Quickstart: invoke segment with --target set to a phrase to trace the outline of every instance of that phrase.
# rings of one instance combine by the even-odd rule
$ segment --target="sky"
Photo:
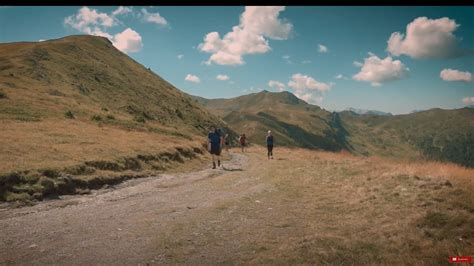
[[[474,6],[447,7],[374,7],[286,6],[230,7],[195,6],[191,7],[151,6],[73,6],[63,7],[32,7],[0,7],[0,43],[24,41],[40,41],[59,38],[70,35],[85,34],[104,36],[110,39],[117,48],[156,73],[182,91],[208,98],[228,98],[261,91],[290,91],[303,100],[331,111],[340,111],[349,107],[403,114],[433,108],[454,109],[474,104],[474,83],[471,76],[474,71]]]

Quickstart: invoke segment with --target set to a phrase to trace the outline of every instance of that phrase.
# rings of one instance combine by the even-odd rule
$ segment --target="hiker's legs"
[[[267,145],[267,156],[269,160],[270,156],[271,151],[270,153],[270,147],[271,146]]]
[[[218,147],[220,148],[218,149],[216,154],[217,160],[217,166],[220,166],[221,164],[221,156],[220,156],[222,152],[222,147]]]
[[[271,156],[272,160],[273,158],[273,145],[269,145],[268,148],[268,155]]]
[[[212,154],[212,159],[213,169],[216,168],[215,157],[216,157],[215,154]]]

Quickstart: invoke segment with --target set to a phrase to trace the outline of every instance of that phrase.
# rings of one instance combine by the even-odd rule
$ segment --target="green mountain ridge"
[[[272,129],[277,143],[284,146],[295,146],[314,149],[321,149],[333,151],[347,150],[355,154],[366,155],[376,155],[414,159],[421,158],[433,160],[449,161],[474,168],[474,110],[470,108],[447,110],[436,108],[410,114],[398,115],[358,114],[352,111],[332,112],[322,109],[318,106],[306,103],[289,92],[272,92],[265,91],[228,99],[205,99],[201,97],[192,97],[215,114],[220,116],[237,132],[247,134],[251,142],[264,144],[264,137],[268,129]]]

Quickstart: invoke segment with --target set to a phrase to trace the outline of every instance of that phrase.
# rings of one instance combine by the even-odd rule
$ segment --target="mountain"
[[[466,166],[474,167],[474,109],[466,108],[452,110],[432,109],[405,115],[361,115],[351,110],[339,112],[329,112],[317,106],[306,103],[289,92],[282,92],[276,93],[264,91],[229,99],[207,99],[192,97],[198,102],[202,104],[212,112],[220,116],[234,129],[239,133],[247,133],[251,142],[264,144],[264,137],[268,128],[273,130],[277,144],[285,146],[295,146],[336,151],[344,149],[356,154],[367,155],[376,155],[412,159],[423,158],[433,160],[450,161]]]
[[[11,171],[51,167],[59,167],[78,164],[90,160],[114,160],[124,156],[158,152],[176,147],[200,147],[210,125],[216,125],[226,128],[225,122],[210,113],[188,96],[159,76],[114,47],[107,38],[81,35],[40,42],[0,43],[0,120],[2,124],[0,131],[0,174]]]
[[[355,108],[348,108],[343,111],[348,111],[353,112],[360,115],[375,115],[386,116],[390,116],[393,115],[389,112],[385,112],[374,110],[359,109]]]
[[[345,140],[345,132],[337,113],[332,113],[322,109],[317,106],[309,104],[287,91],[274,93],[266,91],[262,91],[229,99],[205,99],[193,96],[195,100],[209,109],[212,113],[220,116],[238,133],[247,135],[251,143],[264,144],[266,132],[271,129],[275,137],[280,145],[314,148],[336,151],[343,149],[350,149]]]
[[[98,113],[103,109],[114,111],[123,118],[134,119],[140,121],[156,121],[163,125],[171,126],[178,125],[190,125],[187,129],[196,132],[200,131],[214,120],[209,113],[193,102],[183,93],[154,73],[115,48],[109,40],[103,37],[87,36],[71,36],[61,39],[36,43],[13,43],[0,45],[0,74],[2,78],[2,87],[8,90],[6,94],[11,95],[17,105],[29,106],[31,113],[35,113],[41,117],[61,117],[64,113],[56,112],[58,107],[70,108],[79,113],[83,112]],[[45,104],[41,102],[41,97],[45,100],[55,100],[54,104]],[[75,103],[70,102],[73,98]]]

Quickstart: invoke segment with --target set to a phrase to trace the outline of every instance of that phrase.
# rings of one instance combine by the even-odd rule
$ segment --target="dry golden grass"
[[[44,168],[62,168],[87,161],[100,160],[114,160],[125,157],[140,154],[155,154],[163,151],[172,150],[176,147],[200,147],[200,141],[194,141],[183,138],[149,132],[129,131],[105,124],[100,125],[89,121],[71,120],[60,119],[56,120],[51,119],[37,122],[23,122],[3,120],[0,135],[0,173],[6,173],[14,171]]]
[[[241,172],[233,172],[221,178],[210,181],[206,185],[223,194],[247,193],[241,198],[223,198],[215,208],[202,210],[197,217],[190,217],[176,226],[163,241],[170,249],[164,251],[170,263],[204,260],[194,251],[197,246],[216,256],[215,262],[226,264],[238,263],[245,264],[319,264],[391,265],[396,264],[419,265],[437,265],[447,263],[449,256],[460,255],[473,255],[474,247],[474,196],[471,189],[474,182],[474,170],[441,163],[402,163],[380,158],[354,156],[346,153],[335,153],[276,147],[274,151],[275,160],[267,160],[265,147],[252,146],[248,151],[250,165]],[[192,244],[186,240],[192,234]]]

